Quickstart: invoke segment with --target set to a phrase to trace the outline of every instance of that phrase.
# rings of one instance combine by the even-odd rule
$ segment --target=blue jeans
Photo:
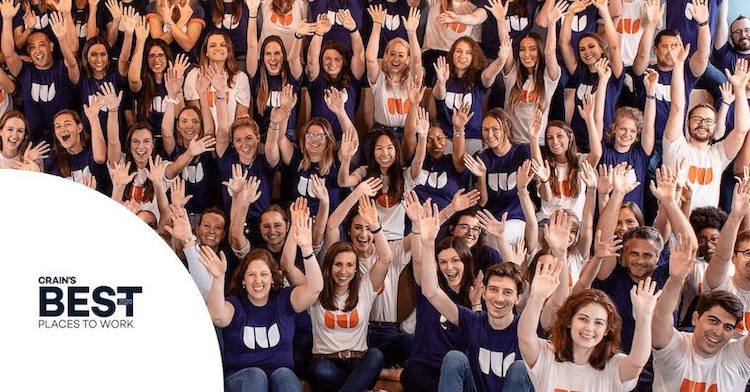
[[[438,388],[438,392],[453,392],[457,391],[470,392],[476,392],[477,388],[475,382],[467,356],[462,352],[456,350],[452,350],[447,353],[443,360],[440,371],[440,375]]]
[[[368,346],[379,349],[383,354],[385,359],[384,366],[388,367],[396,365],[403,365],[410,353],[413,337],[412,335],[399,331],[397,323],[381,322],[370,322],[368,333]]]
[[[228,377],[225,381],[225,390],[231,392],[260,391],[287,392],[303,392],[298,379],[291,369],[283,367],[275,370],[269,375],[261,369],[256,367],[241,370]],[[270,390],[269,387],[269,380],[270,382]]]
[[[524,363],[523,360],[516,360],[507,368],[503,389],[508,391],[521,392],[534,392],[534,387],[528,375],[528,372]]]
[[[721,98],[721,92],[719,88],[720,85],[728,80],[723,70],[717,68],[709,61],[706,69],[697,82],[695,88],[706,89],[712,96],[715,101]]]
[[[317,392],[339,391],[342,392],[360,392],[371,388],[377,380],[383,365],[383,355],[377,348],[370,348],[361,359],[354,358],[346,359],[329,359],[325,358],[314,360],[310,367],[309,376],[310,385],[313,390]]]

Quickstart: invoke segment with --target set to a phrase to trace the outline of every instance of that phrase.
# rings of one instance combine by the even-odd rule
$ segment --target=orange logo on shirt
[[[282,15],[278,14],[274,11],[271,16],[271,21],[282,26],[288,26],[292,23],[293,19],[293,15],[290,13]]]
[[[410,103],[407,99],[391,98],[387,98],[387,105],[389,114],[395,115],[399,114],[402,115],[406,115],[410,107]]]
[[[581,391],[570,390],[558,388],[556,388],[555,387],[554,392],[579,392]]]
[[[521,93],[519,99],[520,102],[528,103],[535,102],[538,96],[536,90],[526,91],[528,90],[521,90]]]
[[[705,382],[697,382],[684,378],[682,381],[679,392],[718,392],[718,388],[716,384],[710,385],[707,390]]]
[[[744,315],[744,320],[741,320],[737,323],[735,328],[737,333],[744,334],[746,333],[746,326],[750,324],[750,312],[745,312]]]
[[[691,165],[689,169],[688,176],[690,183],[697,183],[700,185],[706,185],[711,183],[713,179],[713,172],[711,167],[707,168],[699,168]]]
[[[357,327],[359,320],[358,312],[355,308],[351,313],[335,314],[333,312],[326,310],[324,312],[324,320],[325,324],[328,329],[335,329],[338,324],[338,328],[353,328]]]
[[[552,189],[554,197],[559,197],[563,196],[568,197],[572,197],[573,195],[571,188],[570,182],[566,180],[562,180],[564,181],[559,182],[557,187],[553,189]]]
[[[638,32],[640,28],[640,19],[621,18],[618,22],[616,28],[617,32],[620,33],[634,34]]]
[[[445,25],[446,28],[458,33],[463,33],[465,32],[467,27],[465,24],[459,23],[452,23]]]

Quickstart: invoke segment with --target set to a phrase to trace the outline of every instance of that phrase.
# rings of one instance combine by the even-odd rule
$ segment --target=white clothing
[[[427,23],[425,31],[423,49],[428,50],[433,49],[448,52],[453,44],[458,38],[465,37],[472,37],[476,42],[481,42],[481,25],[474,26],[470,26],[459,23],[451,23],[446,26],[436,21],[441,12],[441,4],[440,0],[427,0],[429,9],[427,19]],[[478,8],[470,1],[460,1],[452,0],[453,12],[458,15],[463,15],[471,13]]]
[[[307,21],[308,9],[308,5],[306,1],[302,0],[294,0],[290,12],[284,15],[278,15],[272,9],[272,0],[262,0],[261,5],[262,23],[261,34],[258,41],[258,46],[259,50],[266,37],[275,35],[280,37],[284,45],[287,54],[291,51],[292,44],[295,38],[295,33],[300,23]]]
[[[644,0],[634,0],[630,2],[622,1],[622,12],[620,18],[616,19],[615,26],[616,30],[619,34],[622,59],[625,67],[632,66],[637,53],[640,39],[643,33],[643,29],[645,26],[645,15],[643,7]]]
[[[250,105],[250,90],[249,79],[246,73],[240,70],[232,79],[231,87],[229,89],[229,96],[227,97],[228,115],[229,121],[233,122],[236,116],[236,111],[238,103],[249,108]],[[186,77],[184,85],[184,99],[187,101],[196,101],[200,98],[199,93],[196,88],[196,80],[200,71],[199,68],[193,68]],[[208,87],[207,98],[212,115],[215,124],[218,124],[217,110],[215,102],[216,98],[215,90],[212,85]],[[175,117],[179,114],[175,112]]]
[[[511,90],[517,81],[517,68],[518,64],[515,63],[509,74],[503,74],[506,87],[505,92],[505,110],[508,114],[514,126],[512,134],[514,143],[519,144],[529,144],[529,130],[537,107],[536,103],[537,91],[540,88],[535,89],[534,81],[528,81],[523,84],[524,89],[517,104],[512,107],[509,106]],[[546,129],[547,125],[552,97],[560,79],[560,74],[557,79],[552,80],[544,70],[544,97],[542,121],[540,128],[542,130]],[[545,145],[545,140],[544,133],[540,132],[539,139],[539,145]]]
[[[378,212],[379,224],[380,222],[387,240],[390,241],[402,239],[404,237],[406,212],[402,203],[389,200],[387,196],[389,179],[387,175],[380,175],[383,182],[383,187],[380,194],[375,201],[375,205]],[[410,168],[406,168],[403,173],[404,181],[404,192],[410,191],[417,185],[417,181],[411,177]],[[361,182],[366,176],[367,166],[361,166],[352,173],[358,177]]]
[[[404,82],[402,86],[395,86],[386,83],[386,74],[381,70],[374,84],[370,84],[374,100],[374,121],[377,123],[387,127],[405,127],[406,119],[410,105],[408,97],[408,91]]]
[[[664,164],[674,168],[684,158],[688,167],[688,182],[693,191],[692,196],[691,209],[708,206],[717,207],[719,202],[721,177],[723,172],[731,161],[726,155],[723,141],[716,143],[705,149],[699,149],[689,144],[684,137],[680,136],[674,142],[669,142],[665,136],[663,143]]]
[[[393,260],[388,269],[383,285],[382,285],[374,302],[370,316],[370,321],[381,322],[397,322],[398,288],[400,275],[408,263],[411,259],[411,253],[405,251],[404,246],[405,239],[388,242],[391,249]],[[376,260],[376,252],[373,251],[370,257],[364,258],[359,258],[360,272],[366,277]]]

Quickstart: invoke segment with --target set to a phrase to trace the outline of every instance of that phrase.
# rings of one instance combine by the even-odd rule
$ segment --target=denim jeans
[[[388,367],[396,365],[402,365],[409,356],[413,339],[412,335],[399,331],[397,323],[379,322],[370,322],[368,333],[368,346],[379,349],[383,353],[385,360],[384,367]]]
[[[256,367],[241,370],[228,377],[225,381],[225,385],[226,391],[233,392],[251,392],[262,391],[285,392],[303,392],[298,379],[292,370],[284,367],[276,369],[269,375],[261,369]]]
[[[320,392],[336,391],[345,392],[360,392],[370,388],[376,382],[382,368],[384,359],[381,351],[375,348],[370,348],[361,359],[354,358],[346,359],[320,359],[314,360],[310,367],[309,376],[310,385],[313,391]]]
[[[528,375],[528,372],[524,363],[523,360],[516,360],[507,368],[503,389],[508,391],[521,392],[534,392],[534,387]]]
[[[440,374],[440,368],[435,368],[419,363],[412,362],[406,363],[401,374],[401,383],[405,392],[434,392],[438,390],[438,385]]]
[[[458,391],[469,392],[476,392],[477,388],[473,376],[467,356],[462,352],[456,350],[452,350],[447,353],[443,360],[440,373],[438,392],[454,392]]]

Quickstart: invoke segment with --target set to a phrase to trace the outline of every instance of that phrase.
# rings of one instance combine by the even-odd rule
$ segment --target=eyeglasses
[[[159,53],[157,54],[149,54],[148,57],[149,60],[164,59],[166,57],[164,53]]]
[[[457,224],[456,226],[457,228],[466,232],[470,231],[476,234],[480,234],[482,232],[482,228],[478,226],[473,227],[467,224]]]
[[[744,35],[750,35],[750,28],[745,28],[743,29],[737,29],[733,31],[732,32],[733,35],[738,36],[742,35],[744,32]]]
[[[706,237],[702,236],[698,236],[697,239],[699,243],[705,243],[707,242],[714,243],[714,244],[718,242],[719,238],[719,237],[717,234],[716,236]]]
[[[737,250],[736,249],[735,254],[739,253],[743,255],[744,258],[750,260],[750,249],[745,249],[747,250]]]
[[[699,117],[701,116],[693,116],[689,118],[693,123],[698,124],[704,123],[708,126],[711,126],[715,124],[715,120],[714,119]]]
[[[312,133],[308,132],[304,134],[305,138],[309,140],[316,139],[319,141],[323,141],[326,137],[326,134],[324,133]]]

